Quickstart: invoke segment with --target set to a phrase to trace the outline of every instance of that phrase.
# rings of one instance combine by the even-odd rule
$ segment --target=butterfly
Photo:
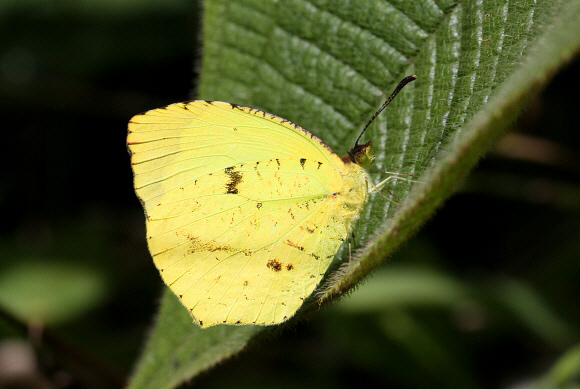
[[[127,142],[134,174],[134,188],[145,210],[148,248],[164,282],[180,300],[201,328],[222,324],[275,325],[292,317],[320,282],[339,248],[348,237],[366,202],[369,194],[379,190],[387,180],[374,186],[367,170],[375,159],[371,142],[359,144],[362,135],[368,126],[404,86],[417,78],[413,75],[405,78],[364,128],[346,157],[340,157],[314,135],[287,120],[260,110],[223,102],[195,101],[174,104],[135,116],[129,121]]]

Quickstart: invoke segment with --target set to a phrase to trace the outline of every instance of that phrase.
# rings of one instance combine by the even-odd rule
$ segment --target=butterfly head
[[[373,163],[375,159],[374,152],[372,146],[372,142],[368,141],[370,142],[363,144],[356,144],[348,153],[348,158],[350,162],[355,163],[360,166],[367,170],[368,170]]]

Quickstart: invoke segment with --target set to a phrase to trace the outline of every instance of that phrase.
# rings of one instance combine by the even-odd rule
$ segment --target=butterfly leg
[[[421,182],[419,181],[413,180],[406,178],[400,176],[405,175],[409,176],[413,174],[408,174],[389,172],[385,172],[391,175],[382,181],[375,185],[371,181],[371,188],[369,189],[369,193],[377,192],[384,197],[389,201],[397,205],[403,205],[385,196],[380,192],[386,185],[390,180],[395,179],[400,179],[404,181],[413,182]],[[391,191],[387,190],[392,196],[394,195]]]
[[[356,243],[354,231],[352,231],[351,230],[348,244],[349,250],[349,263],[352,259],[352,246],[356,245]]]

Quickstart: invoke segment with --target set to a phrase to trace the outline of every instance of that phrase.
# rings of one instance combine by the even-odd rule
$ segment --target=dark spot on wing
[[[230,180],[226,185],[226,193],[229,194],[237,194],[238,192],[237,185],[242,181],[243,177],[243,175],[239,172],[234,171],[234,166],[225,168],[224,172],[228,175]]]
[[[318,166],[317,169],[319,169],[322,164],[322,162],[318,162]]]
[[[304,247],[300,246],[297,244],[293,242],[288,239],[284,242],[284,243],[290,246],[300,250],[300,251],[304,251]]]
[[[254,169],[255,171],[259,178],[260,177],[261,179],[261,175],[259,170],[258,169],[259,161],[255,163]]]
[[[262,207],[262,203],[260,202],[259,201],[256,205],[258,209]]]
[[[189,254],[196,252],[214,252],[218,251],[223,252],[235,252],[235,249],[228,245],[220,245],[215,242],[216,241],[202,242],[198,237],[188,234],[187,233],[186,237],[189,241],[187,252]]]
[[[301,158],[300,160],[300,164],[304,170],[304,167],[306,160],[305,158]]]
[[[267,264],[267,267],[276,272],[282,271],[281,270],[282,268],[282,264],[276,259],[271,259],[273,260],[269,260]]]
[[[287,270],[290,271],[294,269],[292,268],[294,268],[292,264],[288,264],[286,267]]]

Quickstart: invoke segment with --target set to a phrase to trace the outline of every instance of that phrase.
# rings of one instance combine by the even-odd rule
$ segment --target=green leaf
[[[580,48],[580,6],[579,2],[493,1],[353,1],[297,0],[284,2],[256,0],[207,1],[205,7],[202,75],[199,98],[226,101],[262,109],[288,119],[314,133],[339,154],[345,154],[352,145],[360,130],[400,80],[406,75],[416,74],[419,79],[405,88],[363,137],[372,141],[377,155],[376,168],[370,173],[377,182],[389,175],[383,171],[411,174],[420,184],[394,178],[387,188],[402,206],[398,206],[379,195],[371,198],[354,232],[359,250],[349,261],[347,249],[337,257],[343,260],[330,273],[304,310],[318,302],[334,300],[353,288],[417,230],[453,191],[478,160],[526,104]],[[198,329],[170,292],[166,292],[156,324],[134,373],[130,388],[171,388],[189,379],[242,349],[250,340],[272,330],[253,326]]]
[[[70,321],[96,306],[104,300],[107,288],[105,278],[93,269],[58,258],[20,258],[16,263],[0,270],[0,306],[24,322],[36,322],[52,325],[60,324]]]
[[[207,329],[202,329],[194,324],[189,314],[173,293],[166,288],[156,323],[155,328],[148,341],[148,345],[141,358],[128,388],[172,388],[192,378],[195,374],[207,369],[221,360],[241,350],[252,336],[260,332],[262,328],[255,326],[236,327],[232,326],[214,326]]]

